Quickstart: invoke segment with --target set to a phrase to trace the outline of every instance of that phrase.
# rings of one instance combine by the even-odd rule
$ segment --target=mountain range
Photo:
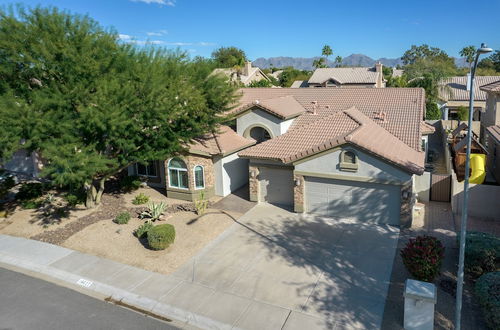
[[[290,66],[301,70],[313,70],[313,62],[320,57],[303,58],[305,57],[276,57],[264,58],[260,57],[252,62],[253,65],[262,69],[271,67],[281,68]],[[386,66],[394,67],[403,64],[401,58],[383,58],[375,59],[363,54],[352,54],[343,58],[342,63],[343,66],[358,66],[369,67],[374,66],[375,63],[380,62]],[[461,58],[455,58],[455,64],[460,67],[465,66],[465,61]],[[334,67],[335,63],[330,59],[327,63],[329,67]]]

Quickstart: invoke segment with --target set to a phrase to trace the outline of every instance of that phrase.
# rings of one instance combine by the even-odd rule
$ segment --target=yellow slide
[[[470,183],[478,184],[482,184],[484,182],[486,174],[485,167],[486,159],[486,155],[484,154],[471,154],[470,159],[471,163],[470,164],[471,170]]]

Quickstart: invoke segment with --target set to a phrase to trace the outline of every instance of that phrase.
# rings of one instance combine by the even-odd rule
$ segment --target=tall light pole
[[[455,330],[461,330],[461,325],[462,294],[463,292],[464,268],[464,262],[465,244],[467,220],[468,204],[469,173],[470,165],[470,154],[472,135],[472,123],[474,99],[474,85],[475,73],[480,55],[492,52],[492,49],[487,47],[483,42],[478,50],[477,48],[474,64],[471,68],[470,87],[469,113],[468,120],[467,139],[466,156],[465,171],[464,190],[460,234],[460,238],[459,261],[457,279],[456,305],[455,318]]]

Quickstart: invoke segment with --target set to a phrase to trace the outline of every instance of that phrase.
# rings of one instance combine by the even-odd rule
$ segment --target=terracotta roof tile
[[[257,107],[278,117],[283,119],[287,119],[295,117],[305,112],[306,110],[293,96],[287,95],[289,96],[281,96],[274,98],[267,98],[262,100],[258,99],[253,100],[252,102],[240,107],[235,111],[233,111],[233,114],[238,114],[244,112],[250,108]]]
[[[255,140],[242,137],[232,130],[230,127],[222,125],[217,133],[208,133],[201,137],[194,139],[190,146],[189,150],[192,152],[199,152],[211,155],[229,154],[230,153],[235,152],[244,148],[256,144]]]
[[[420,128],[422,135],[426,135],[431,134],[435,132],[435,128],[431,125],[427,123],[424,121],[423,120],[420,124]]]
[[[485,85],[484,85],[479,88],[483,91],[488,92],[500,92],[500,77],[498,77],[499,80],[495,82]]]
[[[349,68],[320,68],[316,69],[311,77],[308,82],[310,84],[321,84],[327,81],[332,79],[342,84],[367,83],[371,83],[376,84],[379,73],[377,73],[373,67],[351,67]]]
[[[494,125],[496,126],[491,126],[487,128],[488,133],[499,143],[500,143],[500,126],[498,125]]]
[[[445,79],[440,84],[449,87],[447,88],[441,88],[439,92],[440,98],[445,101],[468,101],[470,97],[470,92],[466,89],[467,81],[467,76],[458,76]],[[500,76],[475,76],[474,93],[475,94],[474,99],[477,101],[486,101],[486,93],[482,87],[496,82],[500,82]]]

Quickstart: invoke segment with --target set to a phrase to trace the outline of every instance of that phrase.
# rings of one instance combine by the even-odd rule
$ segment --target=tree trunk
[[[104,177],[99,180],[99,186],[97,190],[96,187],[93,182],[91,183],[86,182],[84,185],[85,190],[87,194],[86,201],[85,205],[87,209],[95,208],[97,206],[101,203],[102,195],[103,195],[106,178],[107,177]]]
[[[100,179],[99,184],[99,188],[96,195],[95,200],[95,202],[98,206],[101,202],[102,196],[103,195],[106,178],[107,177],[104,177]]]

